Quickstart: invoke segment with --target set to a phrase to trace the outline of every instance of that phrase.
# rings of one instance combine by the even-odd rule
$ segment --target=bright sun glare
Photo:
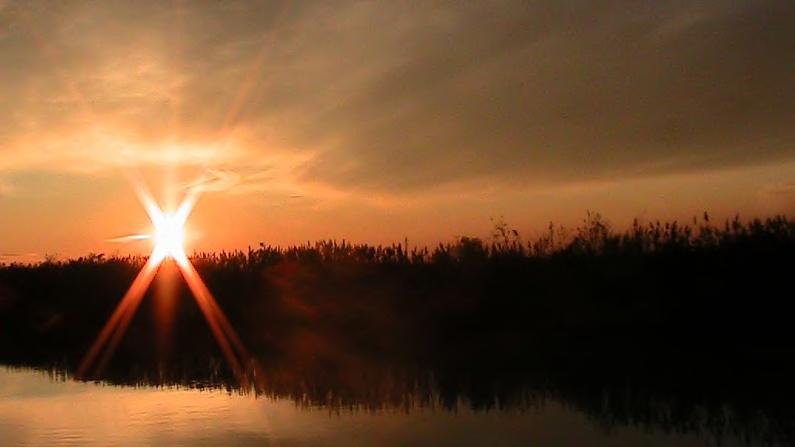
[[[186,264],[188,260],[184,249],[185,235],[185,225],[196,199],[194,195],[189,196],[184,199],[176,211],[170,212],[163,211],[146,191],[141,190],[139,193],[154,227],[154,232],[151,236],[154,242],[154,249],[152,253],[152,261],[157,264],[167,258],[172,258],[180,264]]]
[[[184,222],[177,214],[171,213],[163,213],[155,223],[155,231],[154,236],[155,248],[154,250],[158,257],[171,257],[179,261],[186,257],[184,249]]]

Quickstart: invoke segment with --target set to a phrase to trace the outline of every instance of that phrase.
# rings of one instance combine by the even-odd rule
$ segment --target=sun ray
[[[212,333],[233,373],[241,384],[245,382],[243,369],[234,352],[216,313],[214,308],[210,303],[215,301],[212,296],[190,263],[178,263],[186,281],[210,328]]]
[[[279,11],[276,16],[271,29],[265,32],[263,36],[262,43],[257,53],[252,59],[251,64],[245,72],[244,78],[241,81],[236,92],[233,97],[220,128],[220,139],[227,139],[226,145],[228,142],[228,138],[240,114],[243,110],[250,96],[257,86],[263,83],[262,72],[264,66],[267,59],[272,53],[277,42],[278,30],[287,14],[289,5],[286,2]]]
[[[225,336],[229,338],[238,355],[243,358],[250,358],[249,354],[236,332],[233,328],[225,314],[217,303],[212,294],[204,283],[193,265],[189,261],[184,263],[177,262],[189,286],[197,299],[203,300],[206,304],[210,312],[217,320]]]
[[[144,207],[149,217],[155,228],[157,228],[161,223],[163,213],[145,184],[136,177],[133,182],[136,194],[139,200]]]
[[[76,375],[79,379],[85,377],[94,362],[111,336],[117,338],[115,335],[122,326],[120,323],[123,320],[127,321],[126,316],[130,311],[134,312],[152,280],[157,269],[158,263],[151,257],[141,270],[105,325],[102,329],[86,355],[84,357],[77,371]],[[126,324],[122,327],[126,330]]]

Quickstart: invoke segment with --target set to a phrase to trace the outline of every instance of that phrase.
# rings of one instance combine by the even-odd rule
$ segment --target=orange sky
[[[588,209],[600,211],[619,228],[635,217],[687,219],[706,210],[720,216],[790,213],[795,209],[795,56],[787,42],[795,41],[795,5],[788,2],[712,1],[652,3],[506,2],[465,4],[340,3],[332,7],[323,2],[18,2],[0,1],[0,262],[100,252],[111,253],[148,252],[148,243],[109,243],[111,238],[150,230],[146,214],[135,198],[130,177],[142,177],[162,201],[175,200],[190,187],[204,191],[189,224],[189,251],[242,248],[260,243],[287,244],[329,237],[383,244],[408,238],[411,243],[431,244],[461,235],[488,236],[492,218],[501,217],[529,237],[552,221],[575,226]]]

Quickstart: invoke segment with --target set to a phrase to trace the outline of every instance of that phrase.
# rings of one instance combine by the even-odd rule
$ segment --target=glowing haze
[[[706,209],[718,214],[761,215],[795,210],[795,3],[788,1],[591,2],[587,1],[405,2],[294,2],[80,1],[0,1],[0,261],[25,260],[49,253],[70,256],[93,252],[150,252],[151,242],[118,239],[152,230],[138,204],[129,179],[143,177],[164,209],[174,210],[185,191],[202,191],[185,235],[186,249],[232,249],[263,242],[285,244],[332,237],[377,243],[407,239],[415,243],[432,243],[462,234],[485,235],[490,229],[489,217],[500,217],[529,235],[551,220],[574,225],[588,209],[599,210],[620,227],[632,218],[687,218]]]

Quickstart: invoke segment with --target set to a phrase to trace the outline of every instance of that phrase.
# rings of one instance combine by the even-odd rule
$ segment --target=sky
[[[764,216],[795,211],[795,5],[791,0],[639,1],[324,2],[186,1],[0,1],[0,261],[102,253],[142,253],[152,248],[145,242],[120,244],[109,240],[150,230],[149,221],[135,194],[134,183],[145,183],[165,208],[174,207],[186,190],[202,191],[188,226],[188,251],[232,249],[265,243],[283,245],[329,238],[374,243],[436,244],[462,235],[489,236],[493,219],[502,219],[530,239],[552,221],[575,227],[589,210],[601,212],[618,229],[637,219],[689,219],[706,210],[718,216]]]

